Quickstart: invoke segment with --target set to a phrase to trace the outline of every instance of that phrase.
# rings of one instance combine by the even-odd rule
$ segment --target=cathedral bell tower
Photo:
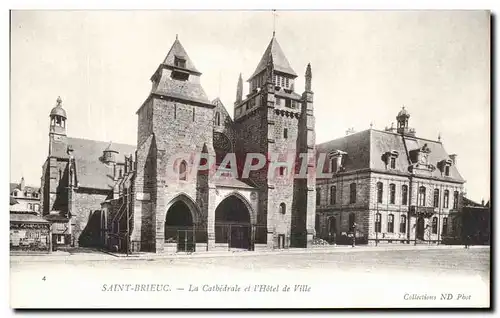
[[[66,150],[66,122],[67,118],[66,113],[62,106],[62,100],[59,96],[56,101],[56,106],[52,109],[50,113],[49,142],[49,156],[50,156],[58,152],[64,153]]]
[[[202,193],[197,189],[210,187],[206,179],[200,180],[196,174],[196,155],[203,152],[215,157],[213,146],[214,105],[209,100],[200,82],[201,72],[197,69],[177,36],[165,58],[159,65],[151,78],[152,86],[150,93],[137,112],[138,118],[137,164],[134,189],[138,193],[134,202],[134,230],[131,236],[132,243],[140,245],[140,249],[159,252],[163,251],[165,240],[165,227],[177,225],[190,226],[199,224],[207,214],[208,190]],[[179,199],[188,205],[175,204]]]
[[[306,245],[308,216],[314,212],[300,202],[307,202],[307,199],[297,200],[297,195],[306,195],[304,189],[307,185],[299,187],[294,179],[294,166],[299,149],[309,152],[307,145],[308,140],[314,143],[314,139],[307,138],[308,129],[315,129],[312,119],[312,92],[304,97],[294,91],[294,82],[298,76],[292,68],[281,47],[274,33],[255,70],[248,80],[249,92],[245,97],[240,99],[241,84],[238,84],[238,90],[234,113],[234,121],[238,139],[236,143],[237,151],[241,156],[250,153],[260,153],[269,159],[264,169],[250,172],[250,179],[260,188],[258,224],[267,226],[267,247],[284,247]],[[292,221],[297,215],[298,208],[302,211],[301,222]],[[294,228],[296,223],[301,223],[299,227]]]

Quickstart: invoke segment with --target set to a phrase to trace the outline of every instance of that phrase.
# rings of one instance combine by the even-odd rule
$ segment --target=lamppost
[[[354,221],[352,228],[352,236],[353,234],[352,241],[352,247],[355,247],[356,232],[356,228],[357,226],[355,222]]]

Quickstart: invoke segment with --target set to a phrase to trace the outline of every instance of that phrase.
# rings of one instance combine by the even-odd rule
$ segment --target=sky
[[[409,125],[415,129],[419,137],[436,140],[439,134],[447,152],[458,154],[457,167],[467,182],[465,186],[468,198],[478,201],[490,199],[490,16],[486,11],[278,11],[276,17],[268,11],[14,11],[11,15],[11,71],[10,138],[11,182],[18,182],[23,175],[27,184],[40,185],[41,168],[48,154],[49,113],[60,95],[67,114],[67,135],[73,137],[137,144],[137,111],[149,94],[151,87],[150,77],[167,54],[177,35],[197,69],[202,72],[201,83],[210,100],[219,96],[231,115],[240,71],[245,81],[253,73],[275,30],[277,39],[298,77],[294,90],[300,93],[304,90],[304,75],[307,63],[312,65],[317,144],[344,136],[347,129],[364,130],[370,127],[381,130],[390,125],[403,105],[411,114]],[[249,91],[245,83],[244,94]]]

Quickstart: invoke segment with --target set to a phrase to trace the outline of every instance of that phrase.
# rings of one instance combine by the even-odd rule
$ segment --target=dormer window
[[[390,169],[396,169],[396,159],[399,155],[399,153],[397,151],[393,150],[385,153],[382,157],[382,159],[385,163]]]
[[[174,59],[174,65],[177,66],[175,67],[186,68],[186,60],[182,58],[176,56]]]
[[[344,157],[347,153],[340,150],[336,150],[329,153],[330,161],[330,172],[332,173],[336,173],[340,171],[343,171],[343,159]]]
[[[452,164],[453,163],[451,159],[446,159],[448,160],[443,160],[438,163],[438,167],[443,174],[448,177],[449,175],[450,177],[450,168]]]

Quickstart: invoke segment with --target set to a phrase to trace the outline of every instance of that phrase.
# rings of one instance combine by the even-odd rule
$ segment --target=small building
[[[490,202],[485,204],[484,201],[480,203],[475,202],[469,199],[464,196],[462,199],[463,204],[462,209],[455,219],[455,221],[452,225],[454,235],[448,238],[449,243],[462,244],[466,242],[472,245],[490,245],[491,225],[491,221],[490,219],[491,215]]]
[[[25,186],[24,177],[19,184],[15,183],[10,183],[10,247],[11,251],[42,251],[51,252],[51,235],[50,222],[44,219],[40,215],[40,201],[39,188],[35,187]]]

